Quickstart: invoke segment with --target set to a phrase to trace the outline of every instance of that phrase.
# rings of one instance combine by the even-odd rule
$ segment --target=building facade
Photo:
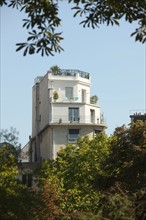
[[[131,118],[131,122],[135,122],[139,120],[144,121],[146,121],[146,113],[144,113],[144,114],[140,112],[137,112],[129,116]]]
[[[29,161],[34,162],[38,162],[51,158],[56,158],[57,152],[68,143],[74,144],[79,137],[89,136],[90,140],[99,132],[106,128],[100,110],[97,100],[97,96],[90,97],[90,93],[91,79],[90,74],[79,70],[69,70],[59,70],[56,72],[49,70],[45,76],[37,77],[35,81],[34,85],[32,89],[32,135],[30,139],[30,156]]]

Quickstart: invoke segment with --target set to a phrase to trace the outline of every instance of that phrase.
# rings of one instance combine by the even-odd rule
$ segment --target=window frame
[[[80,129],[76,128],[69,128],[68,131],[68,141],[71,142],[76,142],[79,137],[80,131]],[[75,132],[76,131],[78,132]]]
[[[73,99],[73,87],[65,87],[65,94],[66,100],[70,100]],[[71,89],[71,91],[66,91],[70,89]]]
[[[68,120],[71,122],[79,122],[79,107],[69,107],[68,110]]]
[[[33,175],[31,174],[22,174],[22,183],[26,185],[28,187],[32,187],[33,177]]]

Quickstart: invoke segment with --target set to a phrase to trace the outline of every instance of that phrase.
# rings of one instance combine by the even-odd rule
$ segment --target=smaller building
[[[24,162],[29,162],[29,156],[30,152],[29,147],[30,149],[30,143],[28,142],[21,150],[21,154],[19,160],[19,161]]]
[[[138,112],[135,113],[131,115],[130,114],[131,122],[131,123],[134,122],[139,121],[137,120],[146,121],[146,113],[142,114],[141,112],[136,113]]]
[[[27,186],[28,187],[30,187],[37,188],[36,181],[35,183],[35,178],[34,174],[36,170],[40,165],[40,163],[34,162],[22,162],[17,163],[19,171],[19,175],[18,175],[17,179]]]

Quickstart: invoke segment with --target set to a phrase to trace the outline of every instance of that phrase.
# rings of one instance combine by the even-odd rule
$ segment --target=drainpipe
[[[37,161],[40,162],[40,146],[38,132],[39,134],[39,125],[40,121],[39,108],[39,83],[36,83],[36,145],[37,157]]]
[[[53,126],[52,128],[52,150],[51,155],[52,153],[52,157],[54,160],[54,144],[53,146],[54,142],[53,137],[54,139],[53,130]]]

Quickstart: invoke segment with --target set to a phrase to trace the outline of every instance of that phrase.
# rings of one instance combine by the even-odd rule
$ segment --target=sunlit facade
[[[46,75],[42,77],[36,77],[34,85],[32,89],[32,135],[30,139],[30,161],[34,162],[38,162],[47,159],[52,158],[56,158],[57,152],[68,143],[76,144],[77,138],[87,136],[91,139],[98,133],[107,127],[106,126],[103,119],[98,102],[97,96],[90,96],[90,92],[91,80],[90,74],[79,70],[69,70],[59,70],[58,72],[48,71]]]

